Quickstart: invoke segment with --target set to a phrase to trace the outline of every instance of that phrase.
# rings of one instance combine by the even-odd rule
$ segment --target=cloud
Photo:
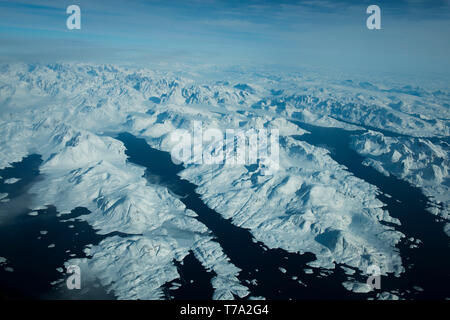
[[[407,68],[411,64],[435,70],[439,64],[447,71],[449,48],[448,40],[450,10],[442,10],[442,6],[448,6],[448,1],[410,2],[405,0],[382,2],[382,31],[369,32],[365,27],[366,6],[373,1],[326,0],[310,1],[237,1],[233,0],[187,1],[154,1],[130,0],[126,2],[111,0],[78,0],[82,13],[82,29],[78,31],[68,31],[65,25],[66,17],[65,8],[71,1],[50,0],[42,4],[36,1],[23,0],[19,3],[11,1],[0,2],[3,17],[0,21],[0,56],[4,61],[31,60],[69,60],[138,62],[151,60],[170,61],[199,61],[213,63],[278,63],[296,65],[304,63],[315,65],[347,68],[366,65],[368,60],[374,68]]]

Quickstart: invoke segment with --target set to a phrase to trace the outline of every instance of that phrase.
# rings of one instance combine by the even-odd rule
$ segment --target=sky
[[[295,1],[175,0],[143,1],[91,0],[83,1],[67,0],[33,1],[26,0],[0,1],[0,62],[73,62],[114,63],[143,66],[156,63],[175,64],[252,65],[278,65],[286,67],[306,66],[365,72],[378,71],[412,73],[437,73],[450,74],[450,0],[396,0],[386,1],[315,0]],[[381,9],[381,30],[367,30],[366,25],[366,7],[376,3]],[[66,8],[74,3],[81,8],[81,30],[68,30],[66,26]]]

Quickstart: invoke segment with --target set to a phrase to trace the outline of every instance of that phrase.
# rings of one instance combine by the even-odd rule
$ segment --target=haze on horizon
[[[0,62],[74,62],[116,63],[134,65],[145,65],[151,63],[174,63],[228,65],[239,65],[268,64],[288,67],[305,66],[332,68],[338,70],[365,72],[380,71],[419,74],[439,73],[446,75],[450,70],[450,41],[450,1],[351,1],[347,0],[293,1],[223,1],[219,0],[165,1],[153,1],[133,0],[124,2],[100,0],[96,1],[36,1],[23,0],[19,1],[0,1]],[[81,7],[81,30],[67,30],[66,25],[66,7],[75,3]],[[366,25],[366,7],[372,3],[381,7],[381,30],[367,30]]]

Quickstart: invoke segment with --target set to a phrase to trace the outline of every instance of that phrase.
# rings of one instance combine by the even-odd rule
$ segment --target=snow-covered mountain
[[[163,297],[162,285],[180,277],[173,261],[182,261],[191,250],[206,269],[214,272],[213,285],[216,299],[250,296],[251,292],[238,278],[240,270],[227,256],[208,228],[196,219],[196,215],[164,187],[147,183],[143,169],[128,162],[123,143],[114,138],[114,133],[127,132],[143,138],[154,148],[170,152],[173,145],[169,135],[176,129],[191,130],[194,121],[202,121],[206,128],[235,129],[276,128],[280,130],[280,169],[271,175],[264,175],[258,166],[251,170],[244,165],[211,167],[205,164],[186,164],[181,177],[197,185],[203,201],[235,225],[249,230],[254,238],[270,248],[280,248],[290,252],[311,252],[318,258],[309,265],[334,270],[336,262],[364,272],[371,263],[380,266],[382,274],[401,274],[404,270],[400,254],[396,247],[403,235],[392,226],[401,222],[391,216],[377,196],[378,188],[355,176],[331,157],[329,150],[294,139],[307,132],[290,120],[297,120],[315,125],[353,130],[367,128],[372,130],[354,137],[352,147],[367,158],[366,163],[386,174],[393,174],[421,188],[436,203],[435,213],[448,220],[449,211],[448,158],[449,146],[445,139],[434,141],[450,134],[450,94],[447,87],[406,85],[393,81],[371,81],[294,72],[282,74],[247,72],[224,72],[214,79],[197,74],[178,76],[176,72],[124,68],[117,66],[77,64],[34,65],[12,64],[0,67],[0,169],[32,153],[41,154],[44,161],[40,169],[43,178],[31,187],[35,208],[53,204],[63,214],[77,207],[86,207],[92,213],[82,217],[102,234],[118,231],[130,237],[113,236],[85,250],[90,259],[74,259],[66,264],[78,263],[85,273],[96,279],[120,298],[158,299]]]

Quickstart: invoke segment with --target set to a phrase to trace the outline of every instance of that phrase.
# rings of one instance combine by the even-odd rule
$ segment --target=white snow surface
[[[441,139],[433,142],[429,139],[423,138],[400,136],[386,136],[380,132],[369,131],[359,136],[353,136],[352,146],[357,152],[366,157],[365,164],[371,166],[386,175],[392,174],[400,178],[409,182],[413,185],[422,189],[424,193],[434,204],[427,210],[448,220],[450,219],[450,175],[449,177],[450,164],[449,160],[450,144]]]
[[[328,151],[294,139],[290,136],[305,133],[288,119],[296,119],[322,126],[336,126],[352,130],[366,125],[412,136],[409,138],[356,150],[370,154],[385,174],[398,171],[390,169],[384,156],[393,143],[399,154],[390,154],[390,160],[416,155],[430,168],[418,185],[444,201],[448,191],[441,186],[446,182],[448,149],[430,144],[426,137],[449,135],[449,91],[441,88],[382,84],[294,73],[281,76],[268,73],[225,73],[215,81],[194,75],[190,78],[171,73],[106,65],[70,64],[36,65],[13,64],[0,66],[0,106],[3,115],[0,119],[0,168],[4,168],[32,153],[41,154],[44,161],[40,169],[44,179],[33,185],[30,192],[35,195],[32,207],[55,205],[59,212],[69,212],[76,207],[87,207],[92,213],[82,217],[102,234],[117,231],[133,235],[126,237],[108,237],[98,245],[85,248],[89,259],[72,259],[65,264],[80,264],[82,273],[100,281],[120,299],[165,299],[161,286],[180,277],[173,262],[181,261],[191,250],[204,267],[218,274],[212,281],[215,300],[248,296],[248,289],[236,279],[239,271],[224,253],[207,228],[195,219],[195,215],[163,187],[147,184],[143,169],[127,162],[123,143],[111,137],[115,133],[126,131],[146,139],[151,146],[166,151],[171,151],[170,133],[177,128],[190,129],[194,120],[202,120],[205,126],[226,129],[276,128],[280,130],[280,169],[272,175],[261,175],[262,167],[250,172],[245,166],[187,165],[180,175],[199,186],[198,190],[206,204],[237,225],[249,229],[255,239],[272,248],[281,248],[293,252],[313,252],[318,258],[310,266],[334,269],[335,261],[365,271],[369,264],[378,264],[383,274],[403,272],[402,262],[395,245],[403,235],[380,221],[395,221],[376,198],[377,188],[354,176],[331,158]],[[407,156],[402,148],[410,144],[413,151]],[[361,139],[371,140],[373,133],[369,133]],[[423,147],[427,151],[419,152],[415,147]],[[412,163],[408,168],[410,173],[414,167]],[[438,157],[445,159],[436,163]]]
[[[3,181],[5,182],[3,183],[8,184],[13,184],[21,180],[17,178],[10,178]]]

